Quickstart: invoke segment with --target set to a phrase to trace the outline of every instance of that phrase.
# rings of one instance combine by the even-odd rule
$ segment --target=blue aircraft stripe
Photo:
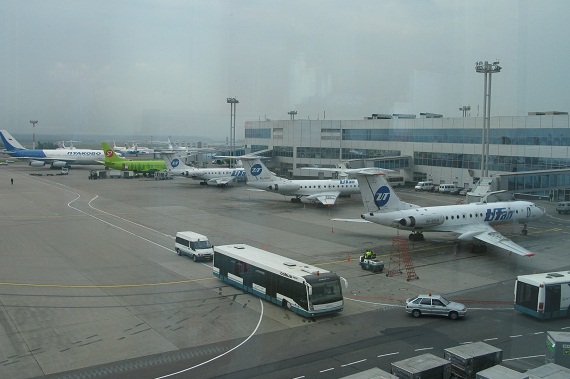
[[[45,158],[47,157],[44,151],[42,150],[19,150],[15,151],[9,152],[12,157],[16,157],[37,158]]]

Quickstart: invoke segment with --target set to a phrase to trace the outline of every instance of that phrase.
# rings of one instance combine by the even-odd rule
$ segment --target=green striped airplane
[[[150,174],[160,171],[166,171],[166,165],[164,160],[130,160],[117,156],[113,149],[106,142],[102,142],[102,145],[105,156],[105,161],[101,161],[106,167],[123,171],[133,171],[137,173]]]

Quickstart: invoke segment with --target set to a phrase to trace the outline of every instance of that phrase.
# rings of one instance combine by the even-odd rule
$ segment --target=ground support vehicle
[[[377,273],[381,273],[384,269],[384,265],[383,261],[379,261],[376,259],[365,259],[364,256],[360,256],[359,263],[359,264],[363,270],[368,270]]]
[[[89,175],[89,179],[94,179],[92,180],[99,179],[103,179],[107,178],[107,171],[103,170],[91,170]]]
[[[121,178],[122,176],[122,172],[119,170],[110,170],[109,175],[110,178]]]

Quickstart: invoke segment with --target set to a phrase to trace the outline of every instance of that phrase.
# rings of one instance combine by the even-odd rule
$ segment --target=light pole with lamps
[[[468,114],[471,109],[471,107],[469,106],[463,106],[458,109],[461,111],[462,111],[462,117],[467,117]]]
[[[492,73],[496,73],[500,72],[501,68],[499,65],[499,61],[496,61],[491,64],[487,61],[483,62],[479,60],[476,64],[476,72],[480,73],[484,73],[484,107],[483,111],[484,117],[484,121],[482,131],[482,144],[481,167],[481,174],[484,178],[488,176],[489,162],[489,150],[490,128],[491,89],[491,81]]]
[[[30,120],[30,122],[33,126],[33,142],[32,149],[35,149],[35,125],[39,122],[36,120]]]
[[[236,110],[236,106],[239,101],[235,98],[227,98],[227,103],[229,103],[231,108],[230,117],[230,149],[231,151],[230,156],[235,156],[235,126]],[[230,167],[233,167],[233,158],[230,158]]]
[[[293,120],[294,120],[295,116],[297,113],[297,111],[289,111],[288,114],[290,115],[290,119]]]

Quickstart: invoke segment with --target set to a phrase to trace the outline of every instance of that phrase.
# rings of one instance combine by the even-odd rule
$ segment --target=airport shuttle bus
[[[312,317],[341,311],[344,305],[341,284],[341,279],[337,274],[257,248],[242,244],[215,246],[213,274],[222,280],[236,287],[286,308],[305,317]]]
[[[541,319],[546,319],[560,317],[570,316],[570,271],[545,273],[518,276],[516,281],[514,290],[515,298],[514,309]]]

